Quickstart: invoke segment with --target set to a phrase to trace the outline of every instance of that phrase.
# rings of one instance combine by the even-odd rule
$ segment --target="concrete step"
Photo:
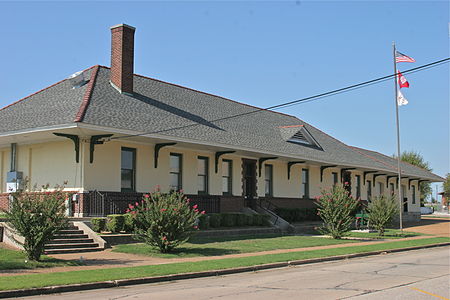
[[[55,239],[77,239],[88,238],[88,235],[84,234],[56,234],[52,237]]]
[[[54,239],[50,240],[48,244],[61,244],[78,243],[93,243],[94,241],[93,239],[85,238],[75,238],[71,239]]]
[[[44,248],[47,249],[66,249],[85,248],[94,248],[100,246],[96,243],[66,243],[64,244],[46,244]]]
[[[66,230],[61,230],[56,233],[59,234],[63,235],[68,234],[82,234],[84,233],[83,230],[77,230],[79,229],[73,230],[68,229],[70,230],[68,230],[64,229]]]
[[[51,249],[45,250],[44,254],[59,254],[74,253],[93,252],[99,251],[103,251],[105,249],[98,247],[94,248],[84,248],[66,249]]]

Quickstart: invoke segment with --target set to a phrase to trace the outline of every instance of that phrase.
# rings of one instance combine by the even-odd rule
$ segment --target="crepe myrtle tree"
[[[322,226],[318,228],[319,232],[330,236],[335,239],[340,239],[350,230],[352,222],[354,221],[354,213],[360,205],[360,200],[351,197],[345,185],[349,183],[344,183],[344,186],[338,185],[333,186],[330,190],[322,190],[321,196],[316,198],[316,203],[318,207],[318,214],[324,222]]]
[[[189,200],[182,191],[173,191],[169,193],[163,193],[156,189],[156,191],[145,195],[140,203],[137,202],[133,205],[130,204],[127,212],[132,216],[134,225],[134,238],[154,247],[158,248],[160,252],[165,253],[171,252],[175,248],[189,239],[198,228],[197,221],[200,216],[206,212],[199,211],[197,205],[191,206]]]
[[[47,185],[38,190],[35,185],[31,191],[20,190],[11,194],[13,198],[10,209],[4,211],[7,218],[7,223],[12,229],[14,233],[19,235],[25,238],[23,242],[16,240],[16,242],[22,245],[28,259],[35,261],[39,261],[41,256],[44,252],[44,247],[46,243],[50,241],[55,233],[67,226],[67,222],[65,202],[69,196],[68,192],[63,192],[64,186],[57,186],[50,191]]]
[[[394,217],[398,212],[398,202],[395,195],[387,196],[381,195],[383,196],[374,197],[369,203],[367,209],[369,224],[379,232],[379,236],[384,236],[385,229],[392,223]]]

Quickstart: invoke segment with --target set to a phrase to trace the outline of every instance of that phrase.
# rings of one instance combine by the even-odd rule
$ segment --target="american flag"
[[[395,58],[397,63],[400,62],[408,62],[412,63],[416,60],[406,55],[401,53],[398,51],[396,51]]]

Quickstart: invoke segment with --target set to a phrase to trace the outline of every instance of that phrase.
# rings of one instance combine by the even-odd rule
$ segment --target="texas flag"
[[[399,70],[397,75],[398,77],[398,83],[400,88],[409,88],[409,83],[406,79],[402,74]]]

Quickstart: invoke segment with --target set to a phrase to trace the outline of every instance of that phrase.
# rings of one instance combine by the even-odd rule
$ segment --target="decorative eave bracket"
[[[114,134],[105,134],[103,135],[97,135],[91,136],[90,141],[90,163],[92,164],[94,160],[94,155],[95,145],[104,144],[104,141],[101,141],[101,139],[110,137]]]
[[[321,166],[320,169],[320,182],[324,181],[323,180],[323,174],[324,170],[328,168],[333,168],[337,166],[335,165],[328,165],[324,166]]]
[[[341,177],[341,182],[343,182],[343,175],[345,171],[354,170],[357,168],[342,168],[341,171],[341,175],[340,173]]]
[[[288,163],[288,167],[287,172],[288,170],[287,176],[288,174],[288,180],[290,180],[290,175],[292,166],[296,164],[303,164],[306,162],[304,161],[291,161],[289,162]]]
[[[156,168],[158,167],[159,151],[164,147],[168,146],[172,146],[176,144],[177,143],[158,143],[160,144],[155,144],[154,153],[154,168]]]
[[[366,175],[374,173],[376,173],[379,171],[364,171],[363,174],[363,181],[365,185],[366,182]]]
[[[216,175],[218,172],[218,168],[219,160],[222,155],[234,153],[237,151],[220,151],[215,153],[215,171]]]
[[[398,175],[389,175],[391,176],[387,176],[386,181],[386,188],[390,187],[389,186],[389,180],[392,178],[398,178]]]
[[[261,177],[262,173],[262,165],[265,161],[270,160],[278,159],[278,157],[266,157],[262,158],[259,158],[258,163],[259,173],[259,177]]]
[[[376,178],[380,176],[386,176],[386,174],[374,174],[373,177],[373,186],[375,187]]]
[[[411,182],[415,180],[417,180],[419,185],[420,181],[420,180],[416,178],[410,178],[408,181],[408,190],[410,190],[411,186]]]
[[[75,157],[76,163],[79,163],[79,154],[80,144],[80,140],[79,136],[75,135],[60,133],[53,133],[54,135],[71,139],[73,141],[75,150]]]

